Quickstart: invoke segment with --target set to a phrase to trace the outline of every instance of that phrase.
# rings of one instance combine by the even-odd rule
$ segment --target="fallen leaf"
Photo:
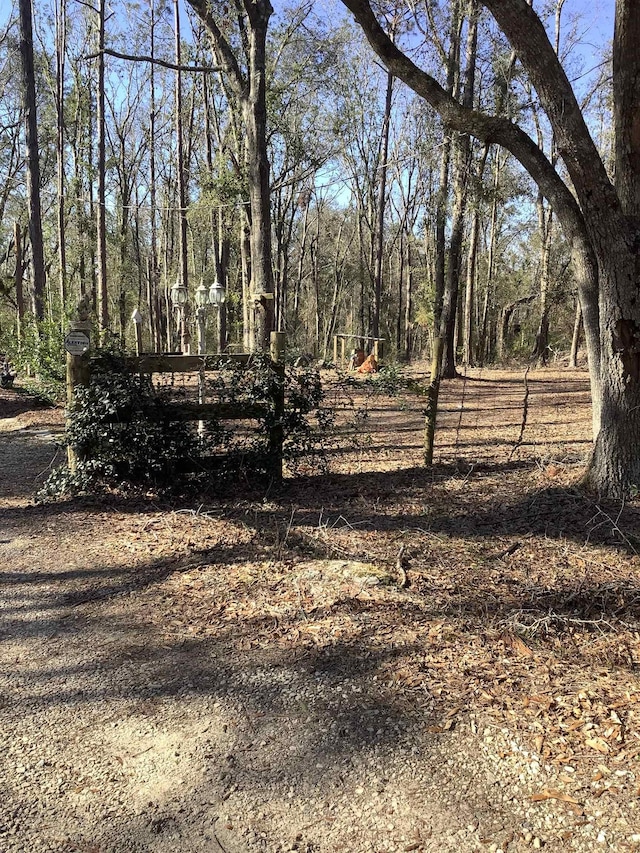
[[[552,799],[577,805],[580,805],[580,801],[566,793],[553,789],[544,789],[542,792],[532,795],[530,799],[534,802],[540,802]]]
[[[609,745],[601,738],[588,738],[585,742],[587,746],[603,754],[608,754],[610,750]]]

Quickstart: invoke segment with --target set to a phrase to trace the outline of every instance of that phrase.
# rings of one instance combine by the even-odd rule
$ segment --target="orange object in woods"
[[[365,374],[369,374],[378,372],[378,365],[376,360],[371,353],[357,369],[357,372]]]

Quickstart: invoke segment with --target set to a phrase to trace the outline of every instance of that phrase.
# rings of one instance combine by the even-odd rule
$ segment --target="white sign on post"
[[[90,346],[90,340],[87,334],[81,331],[70,331],[66,336],[64,340],[64,347],[67,352],[72,355],[82,355],[87,352]]]

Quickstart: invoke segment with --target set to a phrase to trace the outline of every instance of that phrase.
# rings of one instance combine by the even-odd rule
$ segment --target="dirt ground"
[[[393,397],[353,391],[365,415],[359,441],[331,447],[329,474],[287,479],[282,488],[257,498],[229,482],[226,499],[171,504],[111,497],[34,504],[33,492],[64,455],[57,443],[63,429],[63,410],[46,408],[18,391],[0,391],[0,734],[0,851],[78,851],[82,853],[209,851],[409,851],[640,850],[640,615],[639,504],[607,505],[575,488],[591,443],[588,381],[585,372],[552,369],[528,373],[484,370],[443,385],[433,468],[422,467],[424,399],[408,389]]]

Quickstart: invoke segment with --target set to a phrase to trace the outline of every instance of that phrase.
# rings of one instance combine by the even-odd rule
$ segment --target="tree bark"
[[[455,138],[455,168],[454,201],[449,249],[449,259],[443,303],[443,310],[440,325],[440,335],[444,343],[441,371],[442,378],[453,378],[457,376],[456,363],[456,321],[459,298],[459,283],[461,271],[463,232],[468,192],[470,156],[470,138],[466,133]],[[477,43],[478,5],[472,1],[470,11],[465,54],[465,65],[461,101],[464,108],[471,109],[474,97]]]
[[[212,6],[205,0],[187,0],[204,24],[211,38],[214,54],[218,64],[223,71],[242,114],[245,149],[245,167],[249,198],[251,273],[250,293],[251,309],[249,344],[252,350],[268,351],[270,333],[274,327],[274,301],[271,247],[270,190],[269,163],[267,154],[266,65],[266,42],[269,20],[273,10],[269,0],[238,0],[239,41],[245,61],[244,70],[213,13]]]
[[[64,94],[66,43],[66,21],[67,15],[66,0],[62,0],[56,11],[56,116],[57,142],[56,146],[57,160],[57,207],[59,283],[60,311],[61,323],[65,324],[65,307],[67,296],[67,276],[65,220],[64,123]]]
[[[97,60],[98,64],[97,97],[97,146],[98,152],[97,175],[97,284],[97,296],[99,308],[99,322],[100,332],[103,339],[109,327],[109,314],[107,276],[106,204],[106,143],[105,110],[105,63],[103,50],[105,45],[105,0],[100,0],[98,8],[98,43],[99,55]]]
[[[175,118],[176,140],[176,168],[178,187],[179,221],[179,275],[180,283],[188,290],[189,285],[188,254],[187,190],[186,185],[183,133],[182,110],[182,80],[180,67],[181,61],[181,44],[178,0],[174,0],[174,21],[175,55],[177,69],[175,79]],[[189,350],[189,334],[183,336],[183,344]],[[183,323],[187,322],[183,317]]]
[[[480,192],[489,146],[485,143],[477,170],[477,197],[473,208],[468,250],[464,310],[463,343],[463,365],[472,367],[474,363],[473,348],[473,306],[476,293],[477,263],[477,255],[480,227]]]
[[[148,269],[148,292],[149,328],[153,343],[154,351],[160,351],[162,339],[161,316],[159,294],[159,276],[157,218],[157,188],[155,150],[156,142],[156,106],[155,83],[155,70],[153,61],[155,57],[155,32],[156,24],[154,0],[150,0],[149,6],[150,14],[150,53],[151,59],[149,84],[150,96],[149,141],[149,187],[150,209],[150,253]]]
[[[45,294],[46,280],[41,213],[40,188],[40,173],[35,76],[33,45],[32,7],[31,0],[19,0],[20,30],[20,52],[22,60],[22,85],[25,115],[25,133],[27,172],[27,191],[29,210],[29,232],[31,245],[33,269],[33,311],[37,322],[45,319]]]
[[[14,225],[15,265],[14,272],[14,281],[16,294],[17,326],[17,337],[18,347],[20,348],[23,338],[23,330],[25,311],[23,289],[24,267],[24,262],[22,246],[22,230],[20,224],[16,221]]]
[[[374,306],[372,322],[372,335],[376,338],[380,336],[380,317],[382,290],[384,238],[384,230],[386,199],[386,188],[388,168],[388,156],[393,88],[393,75],[388,73],[387,78],[381,142],[380,161],[379,165],[380,175],[378,193],[374,283]]]
[[[532,357],[536,359],[539,366],[546,366],[549,358],[549,315],[550,311],[549,296],[551,247],[553,223],[552,211],[545,206],[543,198],[540,194],[537,201],[540,241],[539,310],[539,322]]]
[[[445,231],[449,202],[449,178],[451,154],[453,136],[450,128],[445,127],[441,152],[439,187],[436,199],[434,261],[434,332],[436,336],[440,334],[445,287],[446,253]],[[456,97],[459,80],[460,48],[461,31],[463,20],[460,10],[460,0],[453,0],[451,8],[451,16],[449,42],[449,49],[446,55],[446,75],[445,91],[452,97]]]
[[[569,361],[569,367],[573,368],[577,368],[577,359],[580,341],[580,335],[582,327],[582,312],[579,300],[576,300],[576,306],[574,326]]]

